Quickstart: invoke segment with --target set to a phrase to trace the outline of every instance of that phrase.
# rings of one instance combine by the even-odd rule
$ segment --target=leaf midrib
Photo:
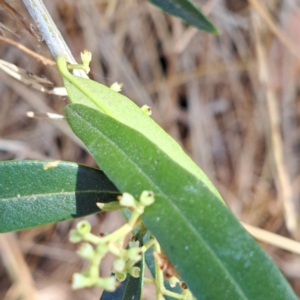
[[[219,265],[225,272],[229,277],[236,287],[236,289],[244,299],[250,299],[248,298],[247,298],[243,291],[234,279],[232,275],[225,266],[222,261],[215,253],[213,250],[205,240],[198,232],[195,227],[191,225],[187,218],[182,214],[180,210],[174,202],[172,202],[159,186],[143,171],[138,164],[129,157],[117,144],[105,135],[85,119],[74,110],[73,111],[74,113],[90,127],[94,129],[101,135],[107,139],[112,145],[116,146],[123,155],[124,156],[129,159],[129,160],[137,169],[141,171],[141,175],[142,174],[157,188],[172,207],[176,210],[179,215],[186,223],[191,230],[203,243],[208,251],[214,256]],[[124,126],[126,125],[121,124]]]
[[[13,199],[19,199],[31,197],[43,197],[57,195],[63,195],[82,194],[96,193],[101,194],[120,194],[119,192],[107,191],[92,190],[88,190],[86,191],[80,191],[64,192],[46,193],[32,194],[16,196],[1,198],[0,197],[0,201],[9,201]]]

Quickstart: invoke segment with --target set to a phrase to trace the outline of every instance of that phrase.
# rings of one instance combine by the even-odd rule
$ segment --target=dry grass
[[[139,105],[148,104],[153,109],[153,118],[181,144],[188,153],[211,178],[236,216],[245,223],[288,237],[300,240],[298,217],[299,210],[300,178],[299,158],[300,146],[299,52],[300,42],[299,28],[300,6],[293,0],[279,1],[212,0],[196,1],[214,20],[222,34],[218,36],[211,36],[188,27],[179,20],[163,14],[144,0],[96,0],[82,1],[44,1],[76,58],[85,47],[93,53],[91,77],[107,85],[116,81],[124,83],[123,93]],[[74,246],[68,242],[68,232],[75,222],[63,222],[55,225],[0,236],[0,250],[2,259],[0,267],[0,299],[13,300],[21,293],[22,299],[63,300],[99,299],[100,290],[71,291],[68,281],[72,273],[84,269],[84,263],[74,253]],[[95,166],[93,159],[85,152],[64,121],[34,120],[26,118],[26,111],[33,111],[62,113],[68,99],[39,92],[14,80],[0,71],[0,160],[17,159],[61,159]],[[56,67],[43,64],[6,41],[0,40],[1,58],[36,75],[44,76],[58,86],[62,83]],[[300,295],[300,260],[299,256],[269,245],[263,244],[289,280],[298,295]],[[51,58],[47,48],[30,35],[3,12],[1,16],[2,21],[13,33],[3,29],[4,35],[46,57]],[[113,230],[120,222],[120,215],[90,216],[95,232]],[[14,1],[13,5],[25,16],[25,9]]]

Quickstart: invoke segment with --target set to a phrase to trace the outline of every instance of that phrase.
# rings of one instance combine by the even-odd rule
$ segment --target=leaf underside
[[[214,192],[210,189],[198,178],[179,165],[155,144],[139,132],[121,123],[115,119],[96,110],[79,104],[73,104],[66,107],[66,112],[69,123],[76,135],[85,143],[100,167],[121,192],[127,191],[137,198],[143,190],[153,190],[156,199],[155,203],[147,209],[142,217],[145,224],[158,240],[166,254],[195,296],[202,299],[297,299],[293,292],[276,266],[242,227],[225,205],[220,201]]]

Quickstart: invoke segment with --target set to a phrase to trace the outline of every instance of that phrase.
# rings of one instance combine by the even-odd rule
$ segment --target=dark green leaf
[[[207,32],[216,34],[219,31],[215,27],[209,20],[201,11],[201,10],[194,5],[191,1],[187,0],[146,0],[157,6],[164,11],[169,14],[176,16],[180,18],[187,23],[199,29]]]
[[[223,203],[218,199],[217,195],[200,180],[174,161],[156,145],[139,132],[121,123],[115,119],[96,110],[79,104],[73,104],[66,108],[67,119],[73,130],[89,149],[100,167],[114,183],[121,192],[127,191],[137,198],[143,190],[153,190],[156,200],[153,205],[146,209],[142,217],[145,224],[158,240],[167,256],[174,265],[197,299],[273,299],[298,299],[276,266],[249,235]]]
[[[57,62],[64,79],[64,83],[71,101],[74,103],[81,104],[97,109],[109,115],[122,123],[139,132],[154,143],[157,147],[168,155],[174,161],[187,171],[191,173],[204,183],[221,202],[223,200],[219,193],[204,173],[186,154],[174,139],[169,135],[155,122],[148,116],[134,103],[123,95],[114,91],[110,88],[91,80],[74,76],[70,74],[67,68],[66,62],[64,57],[59,57]]]
[[[60,161],[57,167],[43,168],[51,162],[47,161],[5,161],[0,163],[0,232],[5,232],[19,230],[48,224],[96,213],[100,211],[96,204],[98,202],[107,202],[114,201],[118,193],[116,188],[101,171],[91,168],[82,166],[72,163]]]

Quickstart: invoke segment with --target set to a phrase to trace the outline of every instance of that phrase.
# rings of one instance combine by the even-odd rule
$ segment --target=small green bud
[[[86,50],[84,50],[83,53],[81,51],[81,57],[82,63],[85,68],[85,72],[88,74],[90,72],[90,68],[89,65],[92,59],[92,53]]]
[[[136,202],[133,196],[128,193],[123,193],[121,198],[120,201],[120,205],[127,207],[131,207],[135,208],[136,206]]]
[[[84,234],[89,233],[91,230],[91,226],[89,222],[85,220],[83,220],[79,222],[76,226],[77,229],[79,233]]]
[[[132,261],[138,261],[140,260],[142,256],[142,252],[140,248],[139,248],[133,247],[135,248],[131,248],[126,251],[126,258],[127,258]]]
[[[140,275],[140,268],[138,267],[132,267],[129,271],[130,275],[135,278],[138,278]]]
[[[117,257],[121,257],[123,256],[123,252],[125,251],[123,248],[123,239],[120,244],[116,243],[109,243],[108,246],[109,251],[115,256]]]
[[[117,272],[118,273],[122,272],[123,271],[124,271],[126,264],[125,260],[121,258],[118,258],[114,260],[113,265],[113,271]]]
[[[175,276],[173,276],[169,278],[169,283],[172,288],[174,288],[178,282],[179,283],[180,283],[179,279]]]
[[[140,197],[140,203],[145,206],[148,206],[154,203],[154,196],[153,192],[149,191],[143,191]]]
[[[69,237],[69,241],[73,243],[77,243],[82,241],[83,239],[82,235],[76,230],[74,229],[70,231]]]
[[[152,112],[151,108],[147,105],[143,105],[141,108],[141,109],[146,115],[151,116],[152,114]]]
[[[82,243],[79,248],[77,252],[81,257],[92,260],[95,254],[95,251],[91,244],[87,243]]]
[[[126,278],[127,276],[126,272],[121,272],[119,273],[115,273],[115,277],[119,282],[123,282]]]
[[[90,279],[81,274],[77,273],[74,273],[72,279],[72,288],[74,289],[78,289],[82,288],[87,287],[90,285]]]
[[[111,276],[109,277],[103,278],[99,278],[96,284],[97,286],[101,287],[105,290],[111,292],[115,291],[116,287],[116,281],[115,277]]]
[[[129,248],[139,248],[140,241],[139,243],[138,239],[137,241],[130,241],[129,244]]]
[[[120,92],[123,86],[123,84],[121,83],[116,82],[114,83],[109,87],[116,92]]]

